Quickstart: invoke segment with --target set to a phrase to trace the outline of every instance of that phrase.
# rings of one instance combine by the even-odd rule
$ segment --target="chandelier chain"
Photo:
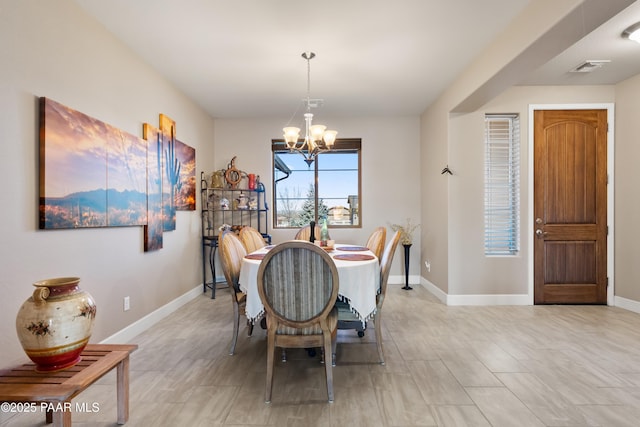
[[[312,57],[307,56],[306,58],[307,62],[307,110],[309,113],[310,109],[310,61]]]
[[[303,52],[302,56],[307,62],[307,88],[305,122],[305,132],[303,141],[299,144],[300,128],[287,126],[283,129],[285,142],[290,152],[297,152],[303,155],[305,162],[310,166],[319,153],[331,150],[336,139],[337,131],[333,130],[326,130],[326,126],[322,125],[312,125],[313,115],[311,111],[310,84],[310,60],[315,57],[315,53],[311,52]]]

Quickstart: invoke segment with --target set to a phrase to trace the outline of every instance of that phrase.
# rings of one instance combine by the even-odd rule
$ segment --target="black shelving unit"
[[[265,192],[258,189],[254,190],[243,188],[211,187],[211,175],[201,172],[201,194],[202,264],[203,292],[210,288],[214,299],[218,283],[224,283],[226,287],[226,282],[217,282],[216,277],[215,256],[217,251],[220,228],[225,224],[231,226],[233,230],[239,231],[243,226],[250,226],[256,228],[270,244],[272,238],[268,233],[268,209],[265,197]],[[211,275],[211,280],[207,276],[207,268]]]

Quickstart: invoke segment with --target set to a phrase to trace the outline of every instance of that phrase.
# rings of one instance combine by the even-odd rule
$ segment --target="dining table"
[[[327,250],[337,268],[339,279],[339,287],[338,298],[348,304],[352,312],[364,323],[374,316],[376,309],[376,299],[380,286],[380,267],[378,258],[367,247],[355,245],[335,243],[332,250]],[[239,278],[239,284],[240,290],[246,293],[246,303],[245,312],[246,316],[251,323],[259,322],[264,314],[264,308],[258,292],[257,277],[259,268],[263,258],[275,245],[268,245],[245,256],[242,261]]]

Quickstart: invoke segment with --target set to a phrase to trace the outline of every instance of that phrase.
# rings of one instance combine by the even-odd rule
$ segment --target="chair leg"
[[[267,356],[267,367],[266,380],[265,399],[265,403],[270,403],[271,401],[274,369],[275,353],[275,328],[272,333],[268,331]]]
[[[362,338],[365,334],[366,322],[363,326],[362,322],[356,329],[358,337]]]
[[[331,363],[325,363],[325,369],[327,386],[328,400],[330,403],[334,401],[333,384],[333,379],[332,370],[333,368]],[[332,346],[332,338],[331,334],[325,333],[323,334],[324,342],[324,354],[329,355],[333,355]]]
[[[234,354],[237,341],[239,326],[239,308],[238,304],[234,304],[233,315],[233,333],[231,346],[229,354],[232,355]]]
[[[332,367],[335,367],[336,365],[337,342],[337,341],[337,329],[333,332],[331,342],[332,351],[331,356],[332,356],[331,363]]]
[[[253,329],[254,327],[253,323],[250,322],[252,321],[247,320],[247,325],[248,331],[247,336],[252,336]]]
[[[379,308],[374,317],[374,323],[376,339],[377,348],[379,357],[380,364],[385,365],[384,355],[383,351],[382,342],[382,332],[381,311]]]

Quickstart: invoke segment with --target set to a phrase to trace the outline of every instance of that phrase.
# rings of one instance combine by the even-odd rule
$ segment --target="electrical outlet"
[[[128,311],[130,308],[130,298],[129,296],[125,296],[123,302],[123,309],[124,311]]]
[[[427,270],[427,272],[430,272],[430,263],[427,259],[427,261],[425,261],[425,266]]]

